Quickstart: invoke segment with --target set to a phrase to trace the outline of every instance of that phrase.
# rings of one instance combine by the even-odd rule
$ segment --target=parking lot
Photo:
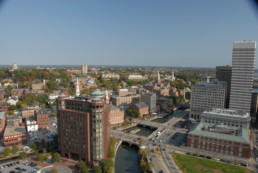
[[[0,164],[0,172],[5,173],[38,173],[40,172],[40,168],[38,168],[36,164],[26,161],[23,162],[19,161],[13,161],[8,163],[2,164]]]

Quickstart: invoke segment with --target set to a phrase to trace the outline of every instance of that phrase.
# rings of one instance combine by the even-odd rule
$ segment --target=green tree
[[[89,173],[89,171],[88,167],[84,166],[86,167],[81,168],[80,173]]]
[[[32,146],[34,150],[37,150],[39,147],[38,143],[36,142],[34,142]]]
[[[42,154],[38,154],[37,157],[38,161],[42,162],[46,159],[45,155]]]
[[[43,153],[47,153],[47,149],[45,147],[43,150]]]
[[[15,144],[11,146],[13,147],[12,148],[11,152],[14,153],[18,152],[19,151],[19,147]]]
[[[81,168],[85,167],[85,163],[82,161],[81,161],[77,162],[78,163],[74,166],[79,170],[81,170]]]
[[[26,153],[24,152],[20,153],[20,156],[18,156],[22,159],[27,158],[28,157]]]
[[[4,156],[8,156],[11,152],[11,149],[9,148],[5,148],[4,150],[4,154],[3,152]]]
[[[56,163],[59,162],[60,156],[60,154],[58,153],[52,153],[52,162]]]
[[[114,164],[113,160],[109,159],[103,159],[100,163],[101,168],[102,166],[102,171],[106,173],[111,173],[113,170]]]
[[[189,100],[191,99],[191,92],[186,92],[185,97],[188,101]]]
[[[102,173],[102,170],[100,166],[94,166],[94,173]]]
[[[107,153],[108,157],[113,158],[114,158],[115,154],[115,150],[114,152],[115,148],[115,146],[116,142],[114,138],[112,138],[111,137],[110,142],[108,149],[108,155]]]

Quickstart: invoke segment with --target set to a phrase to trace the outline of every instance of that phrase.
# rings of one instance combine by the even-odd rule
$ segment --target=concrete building
[[[252,87],[253,89],[254,75],[255,62],[256,52],[256,42],[252,41],[242,41],[240,42],[234,42],[233,45],[232,66],[231,90],[230,93],[230,101],[229,108],[231,109],[235,109],[247,111],[249,114],[250,112],[251,107]]]
[[[101,78],[106,80],[115,79],[120,79],[120,75],[118,74],[112,73],[108,73],[106,74],[101,74]]]
[[[204,111],[201,115],[201,121],[202,123],[217,124],[227,125],[229,127],[239,127],[249,129],[250,123],[251,117],[250,119],[250,114],[245,112],[246,111],[239,110],[225,109],[217,108],[213,108],[213,109],[206,111]]]
[[[49,129],[49,113],[47,111],[41,110],[43,111],[37,111],[35,116],[36,118],[36,119],[38,126],[39,129]]]
[[[146,77],[145,77],[141,75],[130,75],[126,77],[127,80],[131,80],[136,81],[146,80]]]
[[[83,74],[87,74],[88,70],[88,68],[87,64],[82,64],[81,69],[81,73]]]
[[[192,86],[191,104],[190,106],[191,110],[190,114],[190,118],[199,120],[202,112],[208,109],[215,108],[225,108],[226,104],[227,90],[227,84],[224,82],[216,82],[214,83],[199,83]]]
[[[120,125],[123,123],[124,123],[124,111],[120,109],[120,108],[113,105],[107,105],[109,106],[108,110],[109,108],[108,112],[110,113],[108,113],[109,125],[113,126]]]
[[[134,99],[136,99],[140,97],[139,95],[132,95],[122,96],[112,95],[111,97],[112,103],[113,105],[125,108],[127,108],[133,103]]]
[[[81,96],[73,98],[67,98],[64,96],[59,96],[58,101],[57,99],[58,107],[57,119],[58,125],[58,132],[59,148],[62,157],[70,158],[76,160],[81,160],[92,163],[96,161],[99,161],[107,157],[108,142],[107,129],[108,121],[108,117],[105,113],[105,106],[103,98],[90,95],[92,96]]]
[[[222,125],[215,125],[203,123],[199,123],[188,133],[187,138],[187,146],[193,148],[205,150],[217,153],[225,154],[237,157],[246,158],[250,158],[251,155],[250,138],[249,130],[245,128],[235,127],[229,127]]]
[[[157,101],[156,94],[154,93],[144,93],[142,94],[141,94],[140,98],[140,102],[144,102],[145,103],[149,106],[150,110],[150,113],[152,113],[156,112],[156,99]]]
[[[226,82],[228,87],[227,88],[227,92],[228,94],[226,100],[226,108],[229,108],[229,99],[231,84],[232,67],[227,65],[228,66],[217,66],[216,69],[216,79],[220,81]]]
[[[6,119],[6,117],[5,112],[0,112],[0,137],[2,137],[5,129]]]

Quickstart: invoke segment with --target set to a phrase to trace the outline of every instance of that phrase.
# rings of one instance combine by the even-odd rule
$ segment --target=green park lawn
[[[176,153],[172,153],[172,156],[176,163],[183,173],[253,173],[253,171],[249,169],[243,167],[237,166],[232,165],[215,161],[204,159],[192,156],[185,155]]]

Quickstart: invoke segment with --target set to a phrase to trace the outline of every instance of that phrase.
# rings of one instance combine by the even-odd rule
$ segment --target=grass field
[[[172,153],[172,157],[173,157],[176,163],[183,173],[253,173],[253,171],[249,169],[243,167],[237,166],[232,165],[215,161],[204,159],[192,156],[185,155],[176,153]]]

